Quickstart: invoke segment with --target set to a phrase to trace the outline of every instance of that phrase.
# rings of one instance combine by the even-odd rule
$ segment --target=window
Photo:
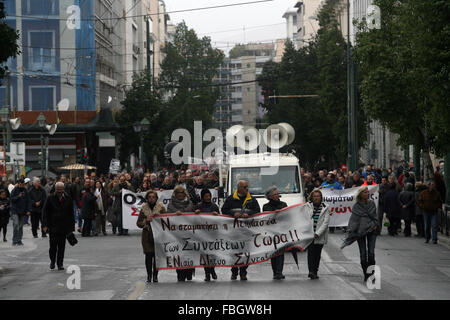
[[[232,168],[231,172],[232,186],[236,186],[238,181],[243,179],[248,181],[249,185],[249,193],[256,195],[262,195],[271,186],[277,186],[280,194],[293,193],[301,193],[299,175],[297,166],[280,166],[276,175],[263,175],[264,171],[261,171],[262,167],[254,167]]]
[[[297,25],[297,17],[295,14],[293,17],[293,25]]]
[[[30,69],[35,70],[50,71],[55,69],[55,60],[54,37],[54,31],[29,31],[29,44],[30,48],[29,55],[29,65]]]
[[[34,0],[22,0],[22,6],[23,10],[26,15],[59,15],[59,1],[55,0],[38,1]]]
[[[30,110],[53,110],[56,104],[56,90],[55,86],[30,86],[29,92],[30,102]]]

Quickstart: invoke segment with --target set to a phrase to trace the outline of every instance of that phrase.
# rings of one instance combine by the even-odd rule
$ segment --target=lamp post
[[[45,176],[44,167],[46,167],[44,161],[45,158],[44,153],[44,141],[43,130],[45,126],[47,130],[48,130],[50,135],[52,135],[56,132],[57,124],[49,125],[47,125],[46,120],[46,118],[42,112],[41,112],[37,119],[38,124],[41,130],[40,138],[41,148],[40,154],[41,156],[41,164],[40,162],[41,168],[41,178]]]
[[[142,166],[144,163],[143,158],[144,160],[144,152],[143,148],[144,142],[144,136],[145,132],[149,129],[150,125],[150,122],[145,118],[140,122],[138,121],[134,123],[133,127],[135,132],[139,134],[140,134],[140,138],[139,155],[139,164]]]

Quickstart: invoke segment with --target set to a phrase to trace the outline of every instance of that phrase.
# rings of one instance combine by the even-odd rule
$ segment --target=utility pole
[[[11,89],[10,78],[10,72],[8,69],[6,72],[6,108],[8,112],[8,115],[6,123],[5,122],[6,128],[6,153],[10,153],[10,144],[12,139],[11,134],[11,125],[9,119],[10,119],[11,105],[11,97],[10,93]],[[5,164],[10,161],[10,157],[7,155],[5,155]]]
[[[359,160],[358,153],[357,119],[357,112],[356,99],[357,95],[356,80],[356,66],[352,63],[351,54],[350,29],[351,29],[350,18],[350,0],[347,0],[347,50],[346,54],[347,60],[347,102],[348,124],[348,164],[349,170],[355,171],[354,170],[358,169]]]
[[[348,129],[347,135],[348,143],[348,166],[349,170],[354,170],[353,166],[352,147],[352,132],[351,128],[352,120],[351,122],[352,117],[351,112],[351,102],[350,79],[350,71],[351,73],[350,66],[351,61],[350,52],[350,4],[349,0],[347,0],[347,28],[348,26],[347,35],[346,61],[347,63],[347,97]]]

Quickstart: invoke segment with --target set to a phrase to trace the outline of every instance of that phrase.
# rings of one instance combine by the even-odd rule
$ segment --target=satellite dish
[[[46,129],[48,130],[50,135],[53,135],[55,132],[57,128],[57,124],[53,124],[51,125],[46,125]]]
[[[14,119],[10,119],[10,123],[13,130],[17,130],[20,126],[21,124],[21,120],[20,118],[16,118]]]
[[[68,111],[70,105],[70,101],[66,98],[64,99],[63,99],[57,104],[59,112],[60,111]]]

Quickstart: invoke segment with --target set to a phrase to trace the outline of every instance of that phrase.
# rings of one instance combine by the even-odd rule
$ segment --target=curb
[[[448,237],[440,232],[438,232],[438,244],[444,245],[445,247],[450,248],[450,237]],[[413,231],[417,233],[417,229],[415,224],[411,224],[411,231]]]

